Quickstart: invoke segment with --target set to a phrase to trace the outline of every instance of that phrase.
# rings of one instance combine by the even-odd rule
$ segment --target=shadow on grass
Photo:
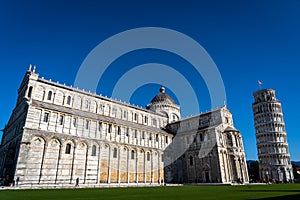
[[[254,193],[261,192],[273,192],[271,193],[276,192],[286,192],[292,193],[296,192],[294,193],[299,193],[300,196],[300,189],[298,190],[271,190],[265,189],[267,190],[245,190],[245,192],[256,192]]]
[[[295,194],[293,195],[289,195],[283,196],[273,197],[265,198],[251,199],[254,200],[296,200],[300,199],[300,194]]]

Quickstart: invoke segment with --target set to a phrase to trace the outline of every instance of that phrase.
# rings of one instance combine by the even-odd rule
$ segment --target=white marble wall
[[[156,183],[159,177],[163,178],[163,161],[159,159],[162,155],[162,151],[149,148],[139,148],[135,146],[117,144],[106,142],[94,141],[85,141],[61,138],[57,138],[51,136],[41,135],[28,130],[28,138],[31,138],[30,143],[21,147],[21,156],[18,161],[18,165],[15,176],[20,178],[20,184],[75,184],[75,180],[79,178],[81,184],[119,183]],[[70,151],[67,151],[67,145],[71,146]]]
[[[29,79],[27,90],[24,94],[28,104],[28,112],[25,121],[22,143],[18,160],[15,176],[20,178],[20,184],[75,184],[75,180],[79,178],[81,184],[120,183],[144,183],[157,182],[158,178],[163,178],[163,162],[160,158],[164,149],[172,142],[172,135],[159,129],[167,124],[167,118],[163,116],[144,109],[120,102],[40,79]]]
[[[249,182],[245,153],[241,134],[234,128],[233,124],[232,115],[226,107],[223,107],[214,111],[187,118],[168,126],[169,129],[177,133],[181,140],[185,142],[186,147],[186,151],[176,162],[176,164],[173,163],[171,167],[177,170],[173,170],[173,177],[171,179],[188,183],[192,183],[196,182],[201,183],[233,183],[238,181],[239,179],[244,182]],[[181,162],[180,167],[177,165]]]

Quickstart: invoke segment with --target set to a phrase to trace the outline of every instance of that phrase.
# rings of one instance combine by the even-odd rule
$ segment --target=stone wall
[[[78,178],[80,184],[147,183],[160,183],[163,181],[185,183],[226,183],[237,182],[239,178],[248,183],[247,169],[241,135],[233,126],[232,114],[225,106],[219,109],[167,124],[170,120],[165,115],[125,103],[56,83],[39,78],[36,73],[28,71],[25,76],[18,91],[18,98],[16,107],[4,132],[0,154],[0,168],[3,174],[8,174],[15,179],[19,176],[20,184],[56,184],[73,185]],[[172,148],[165,150],[173,144],[174,134],[179,138],[180,146],[187,147],[178,158],[172,158]],[[172,159],[173,163],[168,166],[164,166],[166,159]],[[171,149],[171,154],[163,155]],[[177,148],[176,144],[172,147]]]
[[[24,133],[24,140],[31,141],[22,145],[18,162],[15,177],[20,177],[20,184],[75,184],[75,180],[79,178],[81,184],[119,183],[147,183],[154,182],[163,176],[163,162],[159,159],[163,152],[157,149],[145,148],[129,145],[124,145],[115,143],[91,140],[82,140],[82,138],[69,137],[67,136],[58,138],[55,134],[47,132],[39,132],[27,129]]]
[[[232,183],[241,181],[244,182],[249,182],[244,149],[241,134],[233,127],[232,113],[225,107],[219,109],[182,120],[168,125],[167,128],[176,135],[185,147],[186,151],[179,158],[171,159],[176,161],[164,169],[168,172],[166,172],[166,178],[169,182],[190,183]],[[171,170],[172,175],[168,175]],[[168,156],[172,156],[171,152]]]
[[[172,142],[173,135],[167,133],[161,129],[169,121],[163,115],[111,99],[42,79],[38,78],[38,75],[32,72],[27,72],[19,90],[19,95],[16,107],[5,132],[0,153],[5,156],[1,159],[1,169],[11,169],[11,179],[19,177],[21,184],[74,184],[77,177],[80,184],[121,183],[148,183],[156,181],[163,176],[163,162],[160,158],[164,149]],[[14,152],[8,157],[8,151],[13,148]]]

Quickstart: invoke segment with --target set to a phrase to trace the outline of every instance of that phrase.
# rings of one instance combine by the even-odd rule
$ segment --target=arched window
[[[101,104],[99,104],[98,108],[98,112],[103,112],[103,107],[105,107]]]
[[[151,153],[147,152],[147,161],[150,161],[150,154]]]
[[[85,108],[88,109],[89,107],[89,101],[87,99],[85,102]]]
[[[98,122],[98,131],[101,132],[102,128],[102,122]]]
[[[142,139],[145,139],[145,131],[142,131]]]
[[[65,116],[61,115],[60,114],[59,119],[58,121],[59,125],[63,125],[64,121],[64,117]]]
[[[128,138],[129,134],[129,128],[126,128],[126,134],[125,134]]]
[[[229,118],[227,117],[225,117],[225,123],[229,124],[227,123],[229,123]]]
[[[113,158],[117,158],[117,148],[114,148],[113,151]]]
[[[155,126],[157,125],[157,120],[156,119],[152,119],[152,125]]]
[[[238,135],[234,135],[237,148],[238,146],[239,148],[239,140],[237,136]]]
[[[191,156],[189,157],[190,165],[191,166],[193,166],[193,157]]]
[[[30,86],[28,92],[28,96],[27,94],[28,98],[31,98],[32,94],[32,90],[33,88],[34,87]]]
[[[114,108],[113,106],[112,111],[112,116],[116,116],[117,112],[117,108]]]
[[[131,152],[131,159],[134,159],[135,157],[135,153],[133,149]]]
[[[45,112],[44,115],[43,122],[48,122],[49,120],[50,113],[49,112]]]
[[[117,134],[120,135],[121,133],[121,127],[119,126],[117,126]]]
[[[70,154],[71,152],[71,144],[67,144],[66,147],[65,154]]]
[[[177,121],[178,119],[177,115],[173,114],[172,117],[173,117],[173,121]]]
[[[85,127],[85,129],[89,129],[89,127],[90,121],[88,120],[86,120]]]
[[[67,105],[71,105],[71,96],[68,96],[67,99]]]
[[[204,138],[202,133],[200,133],[199,136],[200,142],[203,142]]]
[[[108,133],[111,133],[112,131],[112,125],[110,124],[108,124]]]
[[[137,121],[137,113],[134,113],[134,121]]]
[[[76,127],[77,125],[77,118],[73,118],[73,126]]]
[[[127,113],[128,114],[126,110],[124,110],[123,112],[123,116],[126,120],[127,117]]]
[[[48,93],[47,100],[51,100],[52,98],[52,93],[53,95],[52,91],[49,91]]]
[[[134,138],[137,138],[138,131],[136,129],[134,132]]]
[[[232,146],[233,145],[232,138],[232,137],[229,133],[227,136],[227,142],[228,146]]]
[[[96,146],[94,144],[92,147],[92,152],[91,156],[96,156]]]

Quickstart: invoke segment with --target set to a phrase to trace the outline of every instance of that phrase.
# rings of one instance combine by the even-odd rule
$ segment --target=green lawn
[[[262,185],[240,186],[199,186],[165,187],[126,188],[112,188],[90,189],[62,189],[40,190],[0,190],[0,200],[10,200],[14,199],[21,200],[45,200],[50,199],[61,200],[75,200],[84,199],[88,200],[101,199],[108,200],[112,199],[119,200],[126,199],[135,200],[145,200],[149,199],[164,200],[162,199],[170,200],[181,199],[186,200],[195,199],[224,199],[228,200],[243,199],[274,199],[287,200],[294,199],[292,200],[300,199],[300,184],[289,184],[287,185]]]

